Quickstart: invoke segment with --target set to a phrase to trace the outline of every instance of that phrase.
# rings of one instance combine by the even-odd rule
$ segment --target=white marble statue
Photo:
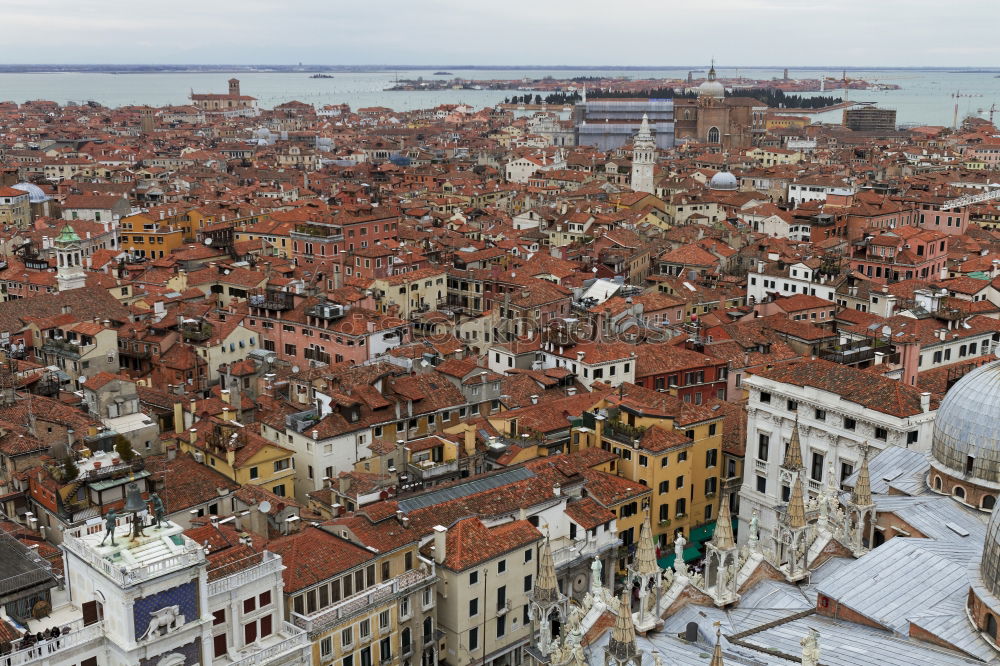
[[[756,550],[759,542],[759,515],[757,510],[754,510],[749,524],[748,543],[751,550]]]
[[[675,552],[674,569],[678,574],[685,575],[686,573],[686,566],[683,557],[683,552],[687,542],[680,530],[675,536],[674,547]]]
[[[591,571],[590,592],[594,599],[598,599],[602,596],[600,592],[603,587],[603,577],[602,572],[603,568],[601,560],[599,558],[595,557],[591,565]]]
[[[810,629],[808,634],[800,641],[802,648],[802,657],[801,662],[802,666],[818,666],[820,657],[819,638],[819,633],[814,629]]]

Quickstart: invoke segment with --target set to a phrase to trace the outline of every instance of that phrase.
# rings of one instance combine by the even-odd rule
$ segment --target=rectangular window
[[[225,623],[226,622],[225,618],[226,614],[225,609],[221,609],[213,612],[213,626]]]
[[[468,644],[470,651],[475,651],[479,648],[478,631],[478,627],[474,627],[469,630]]]
[[[353,645],[353,632],[352,627],[347,627],[341,631],[341,643],[342,647],[347,648]]]
[[[769,435],[761,432],[758,439],[758,459],[764,461],[768,461],[769,447]]]
[[[503,559],[498,562],[497,567],[497,573],[499,574],[503,574],[506,570],[506,561],[507,560]]]
[[[473,617],[478,615],[478,598],[474,598],[469,601],[469,617]]]
[[[533,557],[533,553],[532,549],[529,548],[524,551],[524,562],[526,563],[532,561]]]
[[[823,421],[825,421],[826,416],[826,412],[823,410],[817,408],[816,410],[815,408],[815,416],[816,420]]]
[[[501,615],[496,618],[496,636],[498,639],[505,636],[506,624],[506,615]]]
[[[771,400],[771,394],[767,392],[760,392],[760,402],[766,404],[770,404]]]
[[[648,466],[648,460],[647,456],[643,455],[639,455],[638,460],[640,466],[644,467]]]
[[[474,585],[478,583],[478,571],[472,571],[469,575],[469,583],[470,585]]]
[[[882,441],[887,441],[887,430],[883,428],[877,427],[875,429],[875,438]]]
[[[856,421],[852,418],[844,417],[843,422],[843,427],[847,430],[851,430],[851,431],[855,430],[856,426]]]
[[[254,611],[256,607],[256,597],[250,597],[252,598],[245,599],[243,603],[243,613],[250,613]]]
[[[821,452],[812,452],[812,457],[810,475],[811,479],[815,481],[822,481],[823,477],[824,463],[824,456]]]
[[[757,474],[756,481],[756,490],[761,493],[766,493],[766,488],[767,482],[766,477]]]
[[[529,574],[524,577],[524,585],[523,592],[530,592],[532,588],[532,576],[533,575]]]

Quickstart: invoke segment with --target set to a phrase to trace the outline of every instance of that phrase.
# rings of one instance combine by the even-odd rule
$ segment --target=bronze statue
[[[155,522],[155,526],[160,527],[162,522],[165,522],[165,507],[161,499],[157,493],[152,493],[150,497],[150,503],[151,501]]]
[[[102,547],[110,534],[111,537],[111,545],[115,547],[114,534],[117,522],[117,515],[115,510],[110,510],[105,517],[105,535],[100,544]]]

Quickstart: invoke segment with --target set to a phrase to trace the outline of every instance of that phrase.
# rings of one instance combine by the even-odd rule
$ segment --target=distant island
[[[335,78],[334,76],[327,74],[317,73],[312,75],[308,78],[315,79],[331,79]]]
[[[444,66],[438,65],[386,64],[346,65],[322,65],[301,63],[296,65],[257,64],[69,64],[48,63],[44,64],[0,64],[0,73],[72,72],[85,73],[271,73],[294,72],[302,73],[315,72],[372,73],[380,72],[441,70],[437,75],[449,75],[449,70],[486,70],[529,71],[540,70],[557,71],[566,70],[589,71],[698,71],[703,65],[483,65],[454,64]],[[817,66],[785,65],[752,65],[740,64],[739,68],[772,70],[790,66],[798,71],[832,70],[848,72],[863,71],[931,71],[963,73],[997,72],[997,69],[942,67],[884,67],[875,65],[850,67],[839,65]]]

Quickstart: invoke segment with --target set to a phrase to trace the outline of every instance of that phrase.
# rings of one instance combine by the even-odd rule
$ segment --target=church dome
[[[29,203],[40,203],[49,200],[49,198],[40,187],[32,183],[27,182],[24,182],[11,186],[15,189],[20,190],[29,194]]]
[[[723,84],[714,80],[708,80],[698,85],[696,90],[699,97],[721,98],[725,98],[725,88]]]
[[[1000,382],[1000,360],[973,369],[952,386],[941,403],[935,418],[931,453],[935,468],[972,485],[983,482],[994,489],[1000,488]],[[963,490],[960,497],[965,497],[967,490]]]
[[[728,171],[720,171],[713,175],[709,182],[710,189],[715,190],[738,190],[738,181],[735,175]]]

